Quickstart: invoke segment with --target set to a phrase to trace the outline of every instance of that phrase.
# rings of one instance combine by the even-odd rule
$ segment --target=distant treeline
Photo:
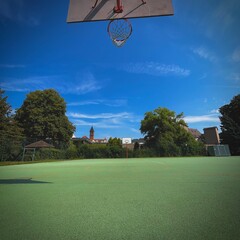
[[[148,148],[138,149],[133,150],[124,148],[117,146],[109,146],[100,144],[98,145],[89,145],[85,144],[77,147],[71,144],[69,148],[65,150],[61,149],[53,149],[55,148],[47,149],[39,149],[36,153],[35,160],[54,159],[85,159],[108,158],[126,158],[127,155],[129,158],[152,157],[166,156],[164,153],[164,155],[159,152],[156,152],[156,150]],[[179,152],[172,152],[167,156],[186,156],[186,153],[179,154]],[[205,155],[205,151],[201,150],[192,155]]]

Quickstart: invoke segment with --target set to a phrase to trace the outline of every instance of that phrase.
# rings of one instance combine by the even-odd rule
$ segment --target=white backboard
[[[116,19],[123,18],[140,18],[149,17],[164,16],[173,15],[174,13],[172,4],[172,0],[121,0],[121,5],[123,9],[122,13],[117,13],[113,10],[116,6],[117,2],[116,0],[70,0],[68,12],[67,23],[79,22],[83,22],[96,21]]]
[[[131,144],[132,143],[132,139],[130,138],[122,138],[122,144]]]

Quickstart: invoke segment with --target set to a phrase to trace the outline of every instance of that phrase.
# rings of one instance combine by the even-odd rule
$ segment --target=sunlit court
[[[129,239],[232,239],[239,239],[240,235],[240,157],[188,157],[183,158],[107,159],[62,161],[45,163],[25,164],[0,167],[0,227],[2,240],[15,239]]]
[[[240,42],[240,0],[213,0],[209,1],[171,0],[59,0],[44,1],[34,0],[0,0],[0,240],[240,240]]]

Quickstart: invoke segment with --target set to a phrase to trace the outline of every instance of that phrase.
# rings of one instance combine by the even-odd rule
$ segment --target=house
[[[213,156],[230,156],[231,154],[229,148],[230,147],[226,144],[220,144],[220,139],[217,127],[209,127],[202,130],[204,130],[204,134],[205,144],[207,151],[208,155]]]
[[[196,141],[199,141],[200,140],[202,135],[200,131],[198,129],[190,128],[186,127],[188,126],[181,126],[194,137]]]
[[[199,140],[202,134],[196,129],[190,128],[188,128],[188,132],[192,134],[192,136],[196,139],[194,140]]]
[[[94,128],[92,127],[91,126],[89,138],[86,136],[84,136],[80,138],[73,137],[72,140],[72,141],[76,143],[77,142],[81,144],[104,144],[108,143],[108,140],[106,138],[102,139],[95,139],[94,136]]]
[[[77,137],[73,138],[72,139],[73,143],[88,144],[92,144],[92,143],[88,137],[86,136],[81,137],[83,138],[75,138]]]
[[[138,139],[133,139],[132,141],[133,147],[137,142],[139,145],[139,149],[142,149],[145,143],[145,139],[144,138],[140,138]]]
[[[97,144],[106,144],[108,142],[106,138],[102,139],[95,139],[94,136],[94,130],[93,125],[90,130],[90,138],[89,138],[92,143]]]
[[[220,138],[218,132],[218,128],[216,127],[207,127],[209,128],[205,128],[203,129],[204,133],[204,136],[206,144],[206,145],[210,146],[208,145],[219,145],[220,143]]]

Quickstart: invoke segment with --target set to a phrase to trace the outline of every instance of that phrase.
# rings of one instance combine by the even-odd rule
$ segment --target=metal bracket
[[[117,6],[113,8],[114,13],[122,13],[123,11],[123,6],[121,5],[121,1],[119,0],[117,0]],[[94,7],[93,5],[92,8],[93,10],[96,6],[98,2],[98,0],[96,0],[95,5],[94,3]],[[142,2],[142,4],[146,4],[147,2],[143,0],[141,0]]]
[[[121,0],[116,0],[117,6],[116,5],[113,9],[114,13],[122,13],[123,11],[123,7],[121,3]]]

